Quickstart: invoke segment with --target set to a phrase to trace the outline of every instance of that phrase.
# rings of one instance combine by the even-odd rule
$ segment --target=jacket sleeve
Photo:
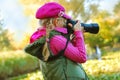
[[[76,61],[74,62],[82,63],[86,62],[87,57],[86,59],[86,53],[84,40],[82,32],[78,31],[77,31],[75,32],[74,33],[75,37],[73,41],[73,43],[69,42],[64,54],[65,56],[71,60]],[[54,55],[58,55],[57,54],[60,50],[64,49],[65,45],[66,45],[67,39],[65,38],[61,35],[55,35],[52,39],[51,37],[50,43],[50,47],[54,54]]]
[[[42,37],[38,39],[32,43],[27,45],[24,50],[25,52],[29,54],[42,60],[43,60],[43,57],[42,52],[45,41],[45,37]]]

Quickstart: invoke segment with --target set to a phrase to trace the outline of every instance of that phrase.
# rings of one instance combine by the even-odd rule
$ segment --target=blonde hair
[[[55,26],[53,22],[54,19],[59,19],[59,17],[57,18],[49,18],[40,20],[40,23],[41,25],[46,27],[46,40],[49,40],[49,34],[52,28],[53,29]],[[44,60],[47,61],[49,56],[50,56],[50,53],[48,48],[48,44],[49,43],[45,42],[42,54],[44,56]],[[61,17],[60,16],[60,18],[61,18]],[[63,19],[64,21],[64,18]],[[65,23],[66,23],[66,22],[65,21]]]

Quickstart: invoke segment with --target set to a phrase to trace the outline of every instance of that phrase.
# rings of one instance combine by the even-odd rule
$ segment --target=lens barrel
[[[89,24],[81,23],[81,26],[83,26],[85,31],[85,32],[94,33],[92,34],[97,34],[99,31],[99,25],[97,23],[93,23]]]
[[[99,25],[97,23],[90,23],[90,24],[81,23],[81,26],[84,27],[85,32],[88,32],[93,34],[97,34],[99,32]],[[67,25],[68,25],[68,23],[71,23],[73,25],[72,29],[70,29],[69,27],[67,27],[69,32],[71,32],[70,30],[73,30],[75,24],[78,22],[70,19],[67,20]],[[72,32],[73,32],[73,31]]]

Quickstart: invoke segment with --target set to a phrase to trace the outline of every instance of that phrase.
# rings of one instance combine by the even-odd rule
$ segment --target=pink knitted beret
[[[71,17],[69,17],[66,13],[65,15],[65,11],[64,7],[59,4],[55,2],[49,2],[45,4],[38,9],[36,13],[36,18],[39,19],[49,18],[56,17],[60,16],[66,18],[67,19],[71,19]]]

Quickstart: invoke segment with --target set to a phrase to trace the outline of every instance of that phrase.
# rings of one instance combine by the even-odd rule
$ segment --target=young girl
[[[39,28],[36,32],[34,32],[30,39],[30,43],[28,46],[30,47],[26,47],[26,52],[34,54],[34,56],[38,57],[40,60],[40,66],[44,79],[45,80],[88,80],[88,78],[86,74],[81,65],[81,63],[87,62],[86,61],[86,53],[84,40],[82,30],[83,32],[83,27],[80,26],[80,21],[79,21],[74,25],[73,31],[75,31],[71,34],[68,33],[67,25],[68,27],[72,27],[73,26],[71,23],[67,24],[66,25],[67,19],[71,19],[67,14],[66,16],[65,11],[64,7],[59,4],[55,2],[50,2],[45,4],[38,9],[36,13],[36,18],[39,19],[40,25],[43,27]],[[70,38],[70,35],[74,35],[74,37]],[[38,48],[35,50],[33,50],[33,48]]]

